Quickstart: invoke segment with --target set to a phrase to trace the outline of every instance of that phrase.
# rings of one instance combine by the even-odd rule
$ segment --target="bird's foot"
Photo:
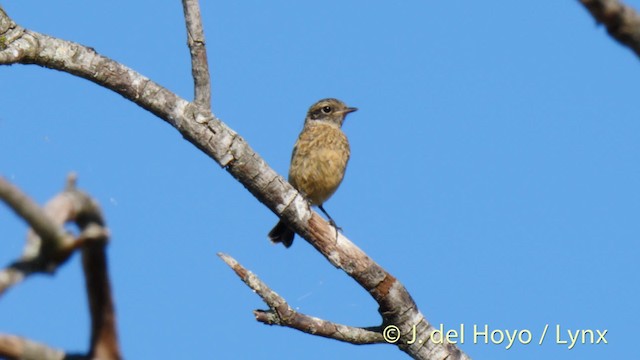
[[[330,219],[329,222],[329,224],[335,228],[336,232],[336,239],[337,241],[339,231],[340,232],[343,232],[343,229],[337,225],[333,219]]]

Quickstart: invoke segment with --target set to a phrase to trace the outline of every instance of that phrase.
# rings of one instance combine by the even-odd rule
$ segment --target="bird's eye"
[[[331,106],[325,106],[322,108],[322,112],[326,114],[329,114],[332,110]]]

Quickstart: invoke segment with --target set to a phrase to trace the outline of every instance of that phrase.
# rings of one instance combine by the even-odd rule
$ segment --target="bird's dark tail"
[[[273,229],[269,232],[268,236],[272,243],[282,243],[287,249],[292,245],[295,234],[295,232],[291,230],[288,226],[281,221],[279,221]]]

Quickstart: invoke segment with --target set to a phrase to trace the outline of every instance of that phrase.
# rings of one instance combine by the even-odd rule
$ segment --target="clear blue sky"
[[[212,75],[214,113],[244,137],[280,174],[286,174],[291,150],[308,106],[322,97],[337,97],[361,109],[344,124],[352,146],[352,158],[343,185],[325,206],[351,239],[405,284],[428,320],[447,329],[467,326],[466,342],[460,348],[476,359],[596,359],[630,356],[637,339],[640,241],[640,107],[638,103],[640,61],[632,52],[614,42],[577,1],[492,1],[386,2],[205,1],[202,8]],[[235,257],[303,313],[350,325],[379,325],[377,305],[361,288],[298,238],[291,249],[271,245],[265,235],[278,219],[233,179],[165,123],[113,93],[72,75],[31,66],[0,67],[0,173],[42,203],[61,190],[68,171],[79,173],[79,185],[102,203],[112,235],[109,254],[121,342],[125,358],[406,359],[393,345],[355,346],[255,322],[251,311],[266,306],[214,255],[221,250]],[[180,1],[147,2],[23,1],[3,2],[6,11],[24,27],[91,46],[189,99],[192,95],[192,80]],[[85,351],[90,327],[78,255],[53,277],[35,276],[0,299],[0,332],[19,334],[69,351]],[[21,253],[26,226],[2,205],[0,211],[0,264],[5,265]],[[565,330],[607,330],[607,345],[578,344],[570,351],[549,334],[542,346],[536,344],[545,325],[561,326],[561,340],[568,339]],[[471,327],[488,325],[490,330],[529,330],[534,337],[530,345],[473,344]],[[640,8],[640,1],[627,2]]]

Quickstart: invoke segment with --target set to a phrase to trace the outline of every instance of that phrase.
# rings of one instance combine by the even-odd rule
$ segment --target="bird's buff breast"
[[[303,129],[294,148],[289,173],[289,181],[298,191],[302,192],[313,205],[323,204],[336,190],[342,181],[350,154],[349,144],[345,135],[338,127],[324,124],[314,124]]]

